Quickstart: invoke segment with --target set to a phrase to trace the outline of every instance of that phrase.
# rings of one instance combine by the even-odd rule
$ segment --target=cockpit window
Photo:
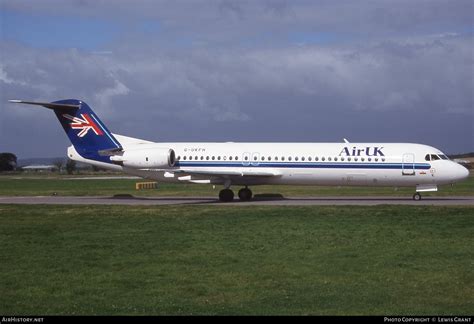
[[[449,160],[449,159],[446,155],[442,154],[436,155],[438,154],[428,154],[426,155],[425,156],[425,160],[428,161],[433,161],[442,159],[443,160]]]

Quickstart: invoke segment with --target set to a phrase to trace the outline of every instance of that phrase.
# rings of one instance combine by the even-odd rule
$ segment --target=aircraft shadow
[[[300,202],[332,202],[336,203],[347,202],[385,202],[388,204],[391,202],[409,202],[413,201],[411,197],[405,197],[401,196],[397,197],[391,196],[355,196],[305,197],[285,197],[280,194],[261,194],[256,196],[249,201],[241,201],[237,198],[228,203],[220,202],[217,197],[139,197],[128,195],[109,197],[103,197],[102,199],[130,201],[140,201],[160,204],[161,201],[163,205],[168,204],[197,205],[216,204],[249,204],[275,201]],[[470,201],[474,199],[473,197],[454,197],[423,197],[422,201],[449,201],[453,202],[457,201],[461,202],[466,201]]]

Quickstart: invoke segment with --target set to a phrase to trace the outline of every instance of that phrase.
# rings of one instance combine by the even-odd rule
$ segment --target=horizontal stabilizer
[[[120,153],[124,151],[123,150],[122,148],[112,148],[110,149],[99,150],[98,152],[99,156],[112,156]]]
[[[57,103],[37,102],[18,100],[9,100],[9,102],[13,103],[17,103],[33,105],[37,105],[42,106],[46,108],[53,109],[78,109],[80,108],[80,104],[71,104]]]

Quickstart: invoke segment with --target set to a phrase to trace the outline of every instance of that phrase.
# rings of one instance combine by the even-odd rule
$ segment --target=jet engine
[[[152,148],[150,149],[137,149],[125,150],[122,155],[115,155],[110,157],[110,160],[125,167],[146,169],[155,168],[166,168],[175,166],[176,161],[174,149],[164,148]]]

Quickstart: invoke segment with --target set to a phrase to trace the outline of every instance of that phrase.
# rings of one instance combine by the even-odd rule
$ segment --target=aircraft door
[[[404,155],[403,153],[402,168],[402,175],[415,175],[415,158],[413,153],[405,153]]]

